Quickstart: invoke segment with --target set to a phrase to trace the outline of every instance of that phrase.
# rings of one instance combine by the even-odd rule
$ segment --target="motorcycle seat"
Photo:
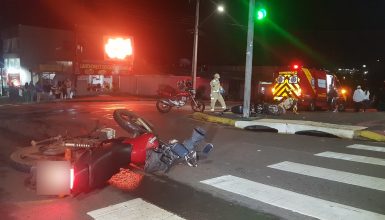
[[[190,153],[188,149],[182,144],[178,143],[176,143],[171,149],[173,153],[174,153],[180,157],[182,158],[186,156]]]

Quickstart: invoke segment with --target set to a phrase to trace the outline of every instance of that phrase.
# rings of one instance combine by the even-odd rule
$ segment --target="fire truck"
[[[336,88],[338,96],[336,99],[336,103],[339,111],[343,111],[345,109],[347,98],[346,89],[342,88],[341,84],[336,76],[323,70],[310,69],[294,65],[291,69],[287,70],[279,71],[272,85],[272,96],[274,101],[280,102],[289,97],[294,98],[298,100],[298,107],[306,108],[311,111],[318,109],[324,109],[329,107],[328,94],[331,88]]]

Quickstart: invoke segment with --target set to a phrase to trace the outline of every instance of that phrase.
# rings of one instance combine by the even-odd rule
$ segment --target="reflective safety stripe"
[[[284,81],[282,83],[278,83],[278,82],[274,85],[273,96],[274,100],[280,100],[284,97],[290,97],[298,99],[301,94],[301,89],[299,83],[290,83],[289,81],[290,77],[295,76],[297,76],[296,72],[280,72],[279,77],[284,77]]]
[[[313,91],[314,94],[315,92],[315,87],[312,83],[312,78],[313,78],[310,72],[307,68],[302,68],[302,70],[304,73],[309,83],[309,86],[310,84]]]

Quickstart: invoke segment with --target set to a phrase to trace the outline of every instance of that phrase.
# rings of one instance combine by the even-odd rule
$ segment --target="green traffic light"
[[[266,9],[262,8],[261,8],[257,10],[257,19],[260,20],[264,19],[266,17],[267,13]]]

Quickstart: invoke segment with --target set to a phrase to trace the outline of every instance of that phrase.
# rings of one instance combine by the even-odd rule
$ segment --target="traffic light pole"
[[[196,82],[197,66],[197,62],[198,46],[199,28],[199,6],[200,0],[196,0],[196,13],[195,18],[194,37],[194,41],[193,56],[192,69],[192,73],[193,89],[196,90]]]
[[[245,77],[244,94],[243,113],[243,117],[248,118],[250,115],[250,109],[251,87],[252,71],[253,49],[254,27],[254,16],[255,0],[250,0],[249,3],[249,16],[248,25],[247,46],[246,58]]]

